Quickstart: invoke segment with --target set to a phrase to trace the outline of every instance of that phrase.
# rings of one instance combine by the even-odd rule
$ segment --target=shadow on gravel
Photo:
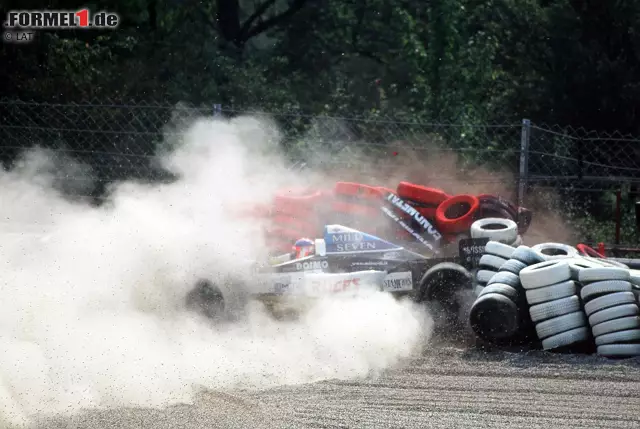
[[[454,357],[464,362],[491,363],[497,363],[517,368],[533,368],[539,366],[559,365],[566,366],[587,367],[592,366],[617,368],[622,367],[640,368],[640,357],[615,359],[598,356],[594,344],[582,344],[551,351],[543,351],[538,340],[530,336],[522,338],[519,344],[503,345],[495,345],[478,340],[469,326],[452,319],[448,319],[436,310],[430,309],[436,322],[430,342],[425,345],[423,357],[441,360]]]
[[[598,356],[593,341],[550,351],[543,351],[533,327],[525,328],[522,336],[514,340],[509,344],[491,344],[478,339],[467,322],[469,318],[469,310],[474,299],[468,296],[458,296],[463,303],[458,314],[451,314],[434,302],[429,303],[428,309],[433,318],[434,328],[430,341],[424,348],[424,357],[443,361],[448,358],[455,358],[464,362],[491,363],[498,363],[516,368],[534,368],[538,366],[551,366],[555,365],[583,367],[640,368],[640,357],[615,359]]]

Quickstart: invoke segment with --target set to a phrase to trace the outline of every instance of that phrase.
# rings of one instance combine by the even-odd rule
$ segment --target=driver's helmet
[[[308,238],[301,238],[294,243],[293,249],[296,259],[313,255],[315,250],[314,241]]]

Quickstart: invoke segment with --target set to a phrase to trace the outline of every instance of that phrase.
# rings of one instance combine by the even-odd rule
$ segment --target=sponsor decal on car
[[[331,243],[349,243],[354,242],[363,241],[364,237],[364,233],[354,232],[348,232],[344,233],[333,233],[331,236]]]
[[[278,294],[282,294],[287,293],[291,285],[291,283],[287,282],[277,282],[273,284],[274,290],[274,292]]]
[[[401,258],[401,253],[396,251],[394,252],[385,252],[382,258],[385,259],[397,259]]]
[[[385,271],[365,270],[348,273],[313,273],[305,274],[305,294],[316,296],[327,294],[340,293],[357,293],[366,289],[375,290],[380,290],[382,286],[382,281],[386,276]]]
[[[415,220],[426,230],[428,234],[432,236],[434,240],[439,241],[442,237],[439,231],[423,216],[413,207],[406,202],[395,194],[390,193],[387,198],[392,204],[410,216]]]
[[[489,240],[488,238],[470,238],[468,239],[461,239],[459,242],[459,253],[461,256],[463,265],[468,268],[477,267],[480,259],[484,253],[486,244]]]
[[[333,279],[315,279],[310,281],[310,291],[314,293],[326,293],[324,292],[335,293],[349,291],[355,291],[359,290],[361,280],[358,276],[353,278],[335,280]]]
[[[382,211],[400,225],[415,238],[428,248],[430,250],[437,253],[437,250],[434,245],[421,235],[408,225],[397,215],[391,210],[387,207],[382,207]]]
[[[356,243],[346,243],[336,244],[336,250],[345,252],[363,250],[377,250],[376,242],[358,242]]]
[[[397,291],[408,291],[413,289],[413,283],[412,274],[409,270],[409,272],[401,272],[391,273],[387,275],[383,281],[383,290],[392,292]]]
[[[354,267],[358,266],[362,267],[367,266],[365,267],[374,266],[388,266],[390,262],[388,261],[379,260],[375,261],[356,261],[351,263],[351,266],[355,266]]]
[[[329,264],[326,260],[316,261],[318,260],[314,261],[297,262],[295,265],[297,271],[320,270],[328,268]]]
[[[326,225],[325,240],[327,247],[327,253],[347,253],[370,252],[399,249],[398,245],[386,241],[373,235],[365,233],[346,227],[339,225]]]
[[[330,234],[330,246],[339,252],[345,252],[363,250],[376,250],[378,247],[376,241],[365,240],[365,234],[358,232],[344,232],[342,233],[334,233]]]

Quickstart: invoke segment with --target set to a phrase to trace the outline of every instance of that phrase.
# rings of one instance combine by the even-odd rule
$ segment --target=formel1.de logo
[[[32,41],[35,36],[35,30],[96,29],[116,29],[120,23],[120,17],[115,13],[102,11],[95,13],[91,13],[88,8],[76,11],[62,10],[25,10],[9,11],[5,17],[3,38],[5,42],[27,42]]]

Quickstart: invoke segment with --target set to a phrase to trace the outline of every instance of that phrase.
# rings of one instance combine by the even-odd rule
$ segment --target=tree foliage
[[[123,19],[118,31],[75,31],[39,32],[36,42],[29,45],[4,45],[2,59],[3,96],[62,101],[96,99],[186,101],[198,103],[221,103],[227,106],[358,115],[385,113],[399,117],[450,120],[471,110],[487,121],[528,116],[536,121],[627,132],[639,132],[637,101],[640,97],[640,3],[623,1],[527,0],[383,0],[96,0],[87,7],[118,12]],[[40,7],[39,1],[10,0],[4,10]],[[50,0],[48,9],[75,9],[80,5],[72,0]]]
[[[616,0],[605,1],[549,0],[101,0],[82,5],[74,0],[5,0],[2,11],[46,8],[76,10],[82,7],[117,12],[121,18],[120,28],[108,31],[40,31],[31,44],[5,44],[0,52],[0,97],[53,102],[185,102],[203,105],[218,103],[233,109],[257,108],[274,112],[303,112],[309,114],[375,118],[383,115],[404,121],[451,122],[463,125],[458,138],[449,138],[448,145],[492,149],[496,164],[513,157],[513,139],[491,139],[464,125],[515,122],[526,116],[535,122],[640,135],[640,2]],[[561,155],[582,159],[583,148],[577,143]],[[591,150],[592,158],[604,157],[607,147]],[[289,124],[306,130],[299,118]]]

